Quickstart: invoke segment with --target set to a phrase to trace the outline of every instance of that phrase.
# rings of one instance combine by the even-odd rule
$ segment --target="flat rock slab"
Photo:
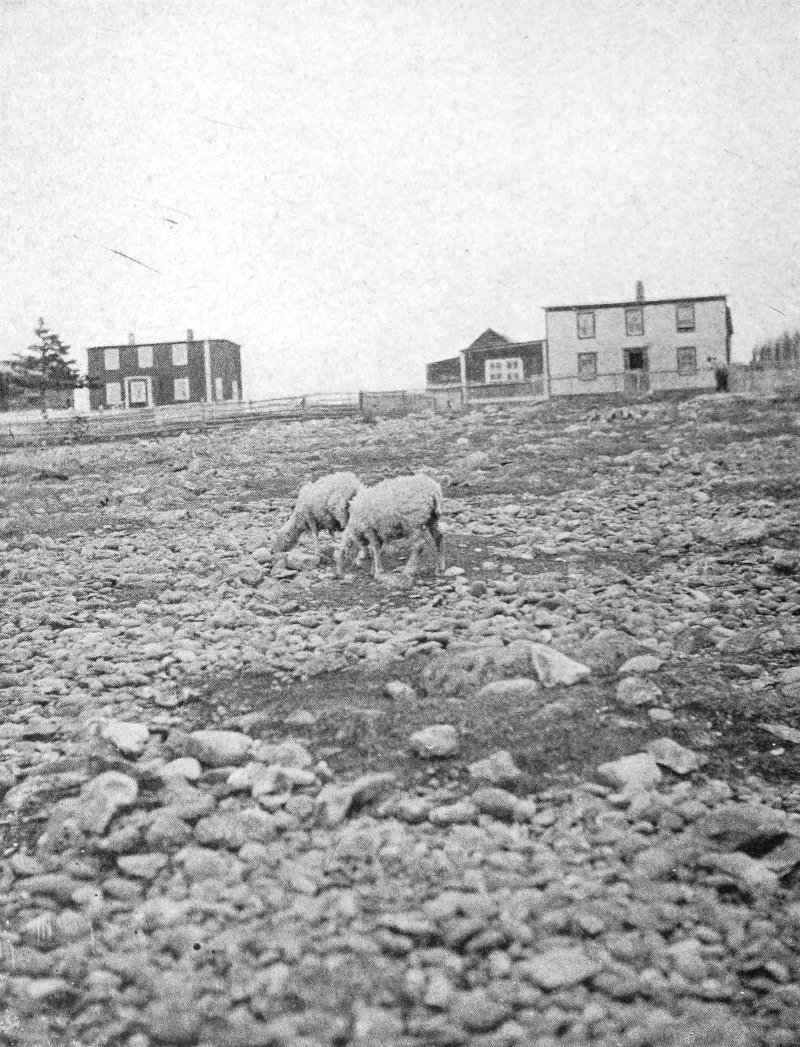
[[[705,761],[702,756],[669,738],[663,737],[649,743],[647,749],[658,765],[666,767],[676,773],[682,775],[688,774],[698,769]]]
[[[524,975],[540,987],[549,990],[553,990],[578,984],[590,978],[598,972],[601,966],[580,947],[553,949],[521,964]]]

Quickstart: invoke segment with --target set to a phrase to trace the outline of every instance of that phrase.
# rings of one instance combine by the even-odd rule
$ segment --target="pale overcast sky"
[[[544,305],[627,299],[642,278],[649,298],[728,293],[735,327],[734,357],[746,360],[755,341],[800,323],[800,126],[800,8],[794,0],[438,0],[288,0],[0,0],[0,358],[24,348],[40,315],[77,350],[91,344],[177,340],[192,326],[197,337],[228,337],[243,345],[246,397],[331,389],[420,387],[426,361],[453,355],[490,325],[515,340],[542,337]]]

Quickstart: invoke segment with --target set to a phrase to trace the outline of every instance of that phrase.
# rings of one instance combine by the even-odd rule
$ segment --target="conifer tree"
[[[71,390],[82,386],[85,381],[81,376],[74,361],[69,358],[70,347],[62,342],[59,336],[48,329],[43,318],[40,318],[34,333],[39,341],[29,345],[24,353],[17,353],[11,361],[10,382],[19,389],[34,389],[37,393],[38,407],[45,414],[47,391],[52,390]]]

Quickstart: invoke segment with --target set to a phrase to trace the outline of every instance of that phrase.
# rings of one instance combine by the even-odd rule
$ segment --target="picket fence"
[[[261,420],[299,420],[341,417],[400,416],[423,410],[436,410],[436,397],[423,391],[369,391],[284,397],[253,401],[232,401],[175,405],[137,409],[113,409],[89,412],[51,411],[46,418],[37,412],[0,414],[0,446],[17,446],[25,444],[83,442],[166,435],[188,430],[205,429],[227,424],[241,425]]]

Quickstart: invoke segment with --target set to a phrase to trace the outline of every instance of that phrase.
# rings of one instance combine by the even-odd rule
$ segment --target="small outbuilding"
[[[428,389],[434,392],[460,388],[465,400],[485,399],[540,398],[546,396],[545,367],[545,341],[513,342],[490,327],[457,356],[429,364],[426,369],[426,384]]]

